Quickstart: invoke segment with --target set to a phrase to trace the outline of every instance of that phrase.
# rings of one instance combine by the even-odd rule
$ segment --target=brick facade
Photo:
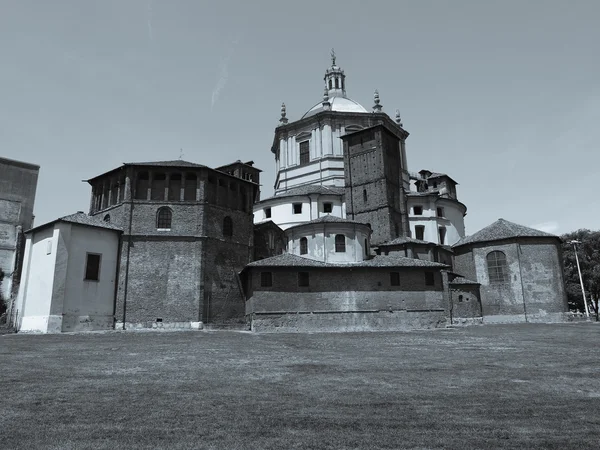
[[[221,322],[243,318],[244,312],[243,296],[237,274],[252,260],[253,244],[252,203],[258,196],[258,169],[241,171],[246,162],[223,167],[245,178],[183,161],[173,161],[161,163],[128,164],[89,181],[93,188],[89,214],[100,216],[124,229],[115,316],[116,322],[149,326],[156,323],[169,324]]]

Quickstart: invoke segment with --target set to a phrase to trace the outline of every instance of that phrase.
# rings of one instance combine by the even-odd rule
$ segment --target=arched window
[[[111,222],[111,218],[109,214],[106,214],[103,219],[106,222]]]
[[[508,269],[507,265],[506,256],[504,252],[498,251],[493,251],[488,253],[486,257],[490,284],[496,284],[505,283],[509,281],[508,274]]]
[[[332,79],[329,79],[329,89],[333,89],[333,83]]]
[[[170,229],[172,222],[172,211],[167,207],[160,207],[157,212],[157,225],[156,225],[158,229]]]
[[[231,217],[227,216],[223,219],[223,235],[227,237],[231,237],[233,234],[233,223]]]
[[[339,89],[339,80],[337,77],[335,80],[335,88],[338,89]]]
[[[300,240],[300,254],[307,254],[308,252],[307,238],[306,237],[302,237]]]
[[[335,251],[338,252],[345,252],[346,248],[345,235],[341,234],[337,234],[335,237]]]

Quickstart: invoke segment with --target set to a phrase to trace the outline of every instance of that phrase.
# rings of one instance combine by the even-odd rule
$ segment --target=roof
[[[331,111],[342,112],[367,113],[368,111],[361,105],[357,102],[351,99],[346,97],[342,97],[334,96],[335,97],[330,97],[328,101],[331,105]],[[321,100],[306,112],[302,117],[303,118],[309,117],[325,110],[322,105],[323,101]]]
[[[480,284],[479,282],[473,281],[461,276],[459,276],[450,281],[451,284]]]
[[[371,259],[359,262],[343,263],[327,263],[288,253],[253,262],[247,265],[247,267],[306,267],[329,268],[360,267],[415,267],[436,268],[441,269],[449,266],[443,264],[424,260],[415,259],[397,255],[380,255],[376,256]]]
[[[169,160],[167,161],[160,161],[142,162],[138,162],[124,163],[125,166],[156,166],[177,167],[189,167],[200,168],[209,167],[204,165],[182,160]]]
[[[26,231],[28,233],[39,230],[59,222],[73,223],[81,225],[107,229],[118,231],[123,231],[120,227],[115,224],[103,220],[98,216],[90,216],[82,212],[77,212],[77,213],[61,217],[50,222],[38,226]]]
[[[35,164],[25,162],[11,159],[2,157],[0,157],[0,163],[27,169],[38,170],[40,169],[40,166]]]
[[[281,198],[296,196],[300,196],[312,194],[329,195],[339,196],[344,195],[345,191],[344,187],[329,186],[313,185],[305,185],[289,189],[288,190],[262,200],[257,203],[261,203],[270,200]]]
[[[349,219],[338,217],[333,215],[327,214],[315,219],[298,224],[288,228],[289,229],[295,228],[307,225],[317,224],[324,223],[338,223],[356,224],[368,227],[370,226],[365,223]]]
[[[494,241],[516,238],[531,237],[559,238],[558,236],[535,229],[514,223],[501,218],[490,225],[467,237],[463,238],[453,245],[453,248],[464,245],[483,242]]]
[[[428,245],[438,245],[435,243],[421,240],[410,237],[405,236],[401,236],[391,241],[388,241],[377,245],[377,247],[388,246],[401,245],[411,243],[411,244]]]

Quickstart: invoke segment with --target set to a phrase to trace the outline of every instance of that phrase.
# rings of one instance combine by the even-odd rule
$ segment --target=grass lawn
[[[126,449],[149,448],[290,449],[457,448],[600,448],[600,324],[582,324],[481,326],[459,329],[398,333],[302,334],[261,335],[239,332],[117,332],[59,335],[0,335],[0,449],[63,449],[86,448]]]

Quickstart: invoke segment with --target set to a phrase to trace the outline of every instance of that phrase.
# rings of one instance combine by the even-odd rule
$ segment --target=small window
[[[335,251],[338,252],[345,252],[346,250],[346,244],[345,235],[341,234],[337,234],[335,237]]]
[[[424,236],[425,226],[421,225],[417,225],[416,227],[415,225],[415,234],[416,239],[420,240],[424,240]]]
[[[231,237],[233,234],[233,223],[231,217],[227,216],[223,219],[223,235],[227,237]]]
[[[439,207],[437,209],[437,216],[440,217],[444,217],[444,209],[445,208]]]
[[[261,272],[261,287],[272,287],[272,272]]]
[[[109,224],[111,222],[111,218],[109,214],[106,214],[103,219],[104,222],[108,222]]]
[[[101,258],[101,254],[96,254],[88,253],[86,259],[85,280],[92,281],[99,281],[99,275]]]
[[[425,284],[428,286],[434,286],[434,273],[432,272],[425,272]]]
[[[339,89],[339,80],[337,77],[335,80],[335,88],[338,89]]]
[[[438,185],[438,183],[437,182],[433,182],[433,188],[436,189],[437,189]]]
[[[439,241],[440,245],[445,245],[446,228],[444,227],[439,227],[438,231],[439,235]]]
[[[393,286],[400,286],[400,276],[399,272],[390,272],[390,285]]]
[[[307,239],[306,237],[302,237],[300,240],[300,254],[307,254],[308,252]]]
[[[366,238],[364,241],[364,245],[365,257],[368,258],[369,254],[368,241]]]
[[[325,202],[323,205],[323,212],[326,213],[331,213],[332,211],[332,206],[333,206],[331,202]]]
[[[52,241],[50,238],[47,242],[46,253],[48,255],[52,253]]]
[[[363,201],[366,203],[368,199],[367,190],[365,189],[363,189]]]
[[[264,209],[265,218],[271,218],[271,208],[269,207]]]
[[[329,89],[333,89],[333,83],[332,79],[329,79]]]
[[[301,214],[302,212],[302,203],[293,203],[292,208],[293,206],[293,214]]]
[[[421,206],[415,206],[414,205],[413,210],[414,215],[422,215],[423,213],[423,207]]]
[[[157,229],[170,229],[172,224],[172,214],[171,210],[167,207],[162,207],[158,209],[157,216]]]
[[[307,272],[298,272],[298,286],[302,287],[306,287],[309,286],[309,273]]]
[[[309,141],[304,141],[299,144],[300,154],[300,164],[307,164],[310,162]]]
[[[488,272],[490,284],[497,284],[504,283],[509,281],[508,273],[508,269],[507,265],[506,256],[503,252],[499,251],[491,251],[486,257],[488,268]]]
[[[461,302],[463,302],[463,295],[459,295],[458,297],[458,301]]]
[[[395,236],[398,237],[400,236],[399,227],[398,223],[396,223],[394,224],[395,230]]]

